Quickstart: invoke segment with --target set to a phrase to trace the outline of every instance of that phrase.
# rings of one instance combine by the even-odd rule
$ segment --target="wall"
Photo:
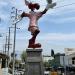
[[[0,75],[2,75],[1,63],[0,64]]]

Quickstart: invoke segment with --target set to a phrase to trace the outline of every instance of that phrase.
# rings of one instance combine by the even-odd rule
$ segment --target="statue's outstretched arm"
[[[52,2],[52,0],[46,0],[48,4],[51,4]]]
[[[21,18],[25,17],[29,17],[29,14],[24,12],[21,14]]]
[[[25,0],[25,1],[25,3],[28,7],[29,3],[27,0]]]
[[[44,14],[51,8],[55,7],[56,5],[56,3],[49,3],[51,4],[48,3],[45,9],[44,10],[43,12],[42,10],[42,14]]]
[[[30,14],[23,12],[22,14],[18,16],[18,18],[17,23],[22,20],[23,17],[29,17]]]
[[[47,9],[43,9],[45,10],[40,13],[45,14],[47,11]]]

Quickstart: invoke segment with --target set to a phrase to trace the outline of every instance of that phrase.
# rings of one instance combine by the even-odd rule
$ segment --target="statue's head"
[[[35,9],[39,10],[40,6],[38,3],[32,4],[33,3],[29,3],[28,8],[32,10],[36,10]]]

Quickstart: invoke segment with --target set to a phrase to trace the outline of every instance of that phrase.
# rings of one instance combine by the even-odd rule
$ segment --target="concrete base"
[[[44,75],[44,71],[42,59],[42,49],[27,49],[26,52],[27,52],[27,56],[26,67],[26,75]]]

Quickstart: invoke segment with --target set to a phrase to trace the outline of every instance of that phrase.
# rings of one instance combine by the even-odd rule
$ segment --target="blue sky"
[[[53,8],[55,9],[51,9],[41,18],[40,19],[38,22],[39,27],[41,31],[37,38],[36,42],[40,42],[42,45],[43,53],[46,54],[50,54],[50,50],[53,49],[55,50],[55,53],[59,52],[63,53],[64,52],[64,48],[75,48],[75,4],[59,8],[56,7],[58,7],[69,4],[74,3],[75,3],[75,0],[69,0],[71,1],[65,0],[53,0],[53,2],[57,2],[57,6],[55,7]],[[5,43],[5,37],[7,33],[8,35],[8,27],[12,26],[12,23],[10,18],[11,14],[12,9],[11,11],[11,9],[14,5],[17,9],[22,10],[21,14],[23,11],[28,12],[29,12],[28,8],[25,6],[24,1],[25,0],[0,0],[0,16],[2,20],[0,23],[0,33],[4,36],[0,38],[0,49],[4,49],[2,48],[4,43]],[[26,50],[28,43],[28,41],[30,38],[31,37],[30,32],[27,31],[28,25],[29,22],[27,21],[29,21],[28,18],[23,18],[23,20],[17,24],[17,27],[20,27],[20,30],[17,30],[16,45],[16,51],[20,51],[18,52],[25,50]],[[41,7],[39,11],[41,11],[45,8],[47,3],[46,4],[46,0],[31,0],[31,1],[39,3]],[[11,29],[11,42],[13,45],[13,29]],[[12,53],[12,48],[10,49],[11,51]]]

